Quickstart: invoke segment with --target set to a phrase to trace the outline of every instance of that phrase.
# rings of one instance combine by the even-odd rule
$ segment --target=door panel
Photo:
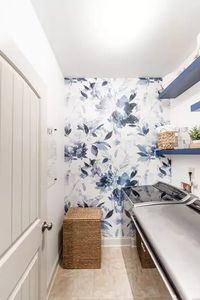
[[[24,300],[29,299],[29,284],[30,286],[29,280],[29,276],[26,276],[21,288],[21,300]]]
[[[39,237],[40,235],[40,229],[39,222],[37,219],[34,223],[8,251],[7,251],[5,256],[0,263],[0,291],[1,299],[8,299],[9,296],[16,287],[18,282],[21,278],[26,270],[31,260],[34,256],[37,250],[40,243]]]
[[[13,101],[13,73],[11,68],[9,65],[1,63],[1,86],[0,90],[1,94],[0,105],[0,198],[2,202],[3,200],[3,205],[0,210],[0,234],[1,238],[0,249],[0,256],[11,244],[11,238],[12,240],[11,231],[11,225],[12,203],[12,123]]]
[[[30,221],[31,223],[37,218],[38,214],[38,120],[38,98],[31,93],[31,97],[30,124]]]
[[[23,121],[23,127],[22,131],[23,139],[22,151],[23,155],[22,160],[22,180],[23,184],[22,189],[22,231],[24,231],[29,226],[30,222],[30,135],[31,137],[30,130],[30,111],[31,97],[31,93],[30,88],[26,85],[24,85],[23,102],[23,118],[22,123]]]
[[[39,270],[38,266],[39,266],[38,252],[33,258],[22,277],[18,283],[16,287],[8,299],[13,300],[17,299],[24,300],[30,299],[31,300],[39,299],[38,288],[39,274]]]
[[[38,281],[39,277],[38,270],[38,258],[34,263],[30,271],[30,276],[29,274],[30,280],[29,278],[30,284],[30,300],[33,300],[38,299],[38,287],[39,283]]]
[[[17,70],[2,57],[0,52],[0,300],[44,300],[46,296],[46,288],[44,264],[45,235],[42,235],[41,226],[42,225],[45,207],[45,191],[44,193],[45,184],[40,182],[45,178],[44,170],[43,163],[43,149],[41,146],[41,132],[44,132],[41,119],[42,111],[41,99],[31,86]],[[43,285],[39,284],[41,281]]]
[[[19,290],[16,295],[15,295],[13,299],[16,300],[21,300],[21,290]]]
[[[21,78],[15,74],[14,76],[13,99],[13,144],[12,153],[13,158],[12,169],[12,241],[14,241],[21,235],[22,229],[21,219],[22,219],[21,215],[22,207],[22,120],[23,120],[22,116],[23,110],[22,112],[23,104],[23,82]]]

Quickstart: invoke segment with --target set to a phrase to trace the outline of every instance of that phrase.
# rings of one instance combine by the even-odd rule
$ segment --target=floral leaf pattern
[[[93,155],[97,156],[98,154],[98,148],[94,145],[91,146],[91,151]]]
[[[106,135],[104,139],[106,140],[110,139],[112,135],[112,131],[110,132]]]
[[[162,82],[160,78],[110,79],[106,78],[65,78],[66,86],[67,101],[65,114],[66,120],[64,127],[64,137],[65,141],[64,152],[64,158],[66,174],[65,189],[65,212],[71,207],[100,207],[102,211],[102,217],[101,224],[103,236],[108,237],[132,236],[133,226],[131,219],[131,210],[124,195],[124,191],[131,191],[137,196],[134,186],[145,184],[152,184],[159,180],[169,182],[171,169],[170,160],[164,157],[159,158],[155,157],[156,139],[156,126],[169,123],[169,104],[168,100],[161,102],[158,98],[158,91],[161,87]]]
[[[87,94],[82,91],[81,90],[81,95],[86,98],[88,98]]]
[[[110,210],[106,215],[104,219],[106,219],[110,218],[113,214],[113,211],[115,210]]]
[[[64,135],[67,136],[71,133],[72,129],[71,130],[71,125],[70,124],[66,124],[64,128]]]
[[[87,126],[88,125],[83,124],[85,133],[88,134],[89,130]]]
[[[102,163],[106,163],[108,160],[108,158],[104,158],[102,162]]]

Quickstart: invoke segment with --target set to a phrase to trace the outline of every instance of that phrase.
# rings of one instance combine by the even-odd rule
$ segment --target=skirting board
[[[62,249],[60,249],[59,253],[54,263],[54,266],[53,266],[51,274],[47,284],[47,299],[49,299],[50,293],[52,289],[56,276],[58,271],[60,258],[61,258],[61,253]]]
[[[117,247],[130,246],[134,247],[136,246],[135,239],[136,238],[127,237],[111,238],[103,237],[102,240],[102,247]]]

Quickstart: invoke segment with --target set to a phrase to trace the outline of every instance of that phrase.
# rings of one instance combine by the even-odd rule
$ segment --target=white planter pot
[[[192,140],[192,143],[196,143],[194,144],[199,143],[200,143],[200,140]]]
[[[190,144],[190,148],[200,148],[200,140],[192,140]]]

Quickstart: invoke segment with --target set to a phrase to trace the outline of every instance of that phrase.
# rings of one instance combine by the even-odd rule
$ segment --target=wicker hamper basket
[[[155,265],[149,253],[140,236],[140,235],[136,229],[136,241],[137,249],[140,260],[143,269],[144,268],[155,268]]]
[[[101,208],[70,208],[64,218],[63,227],[63,267],[69,269],[97,269],[101,267],[101,223],[100,225],[101,217]]]
[[[173,148],[177,147],[177,141],[176,132],[174,131],[165,131],[167,132],[162,132],[158,134],[158,148],[161,149],[175,149]]]

